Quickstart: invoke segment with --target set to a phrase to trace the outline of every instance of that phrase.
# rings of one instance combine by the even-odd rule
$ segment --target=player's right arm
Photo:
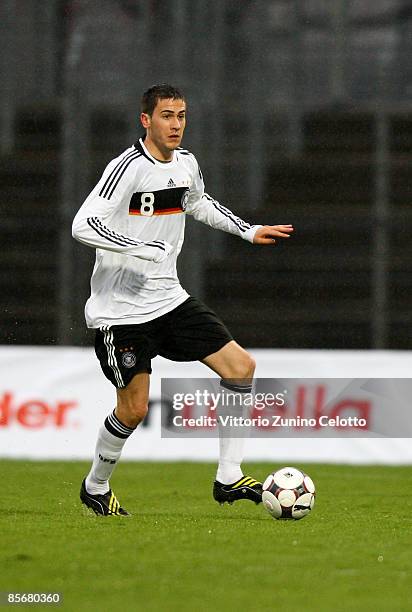
[[[158,263],[166,259],[172,249],[172,245],[162,240],[142,241],[116,230],[110,223],[113,214],[124,202],[124,198],[130,198],[135,180],[137,156],[132,152],[115,159],[108,164],[100,180],[86,199],[74,218],[72,226],[72,237],[88,246],[133,256]]]

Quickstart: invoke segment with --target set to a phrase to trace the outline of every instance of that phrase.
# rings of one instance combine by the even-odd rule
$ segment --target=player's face
[[[161,153],[163,157],[168,158],[175,149],[180,146],[186,123],[186,104],[183,100],[177,99],[160,99],[157,104],[153,112],[152,116],[142,113],[141,118],[142,123],[147,132],[147,144],[152,144]]]

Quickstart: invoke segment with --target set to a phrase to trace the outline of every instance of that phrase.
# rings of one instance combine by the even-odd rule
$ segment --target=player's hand
[[[253,239],[253,244],[270,244],[274,245],[276,242],[276,238],[289,238],[294,229],[290,223],[286,225],[266,225],[259,228],[256,232]]]

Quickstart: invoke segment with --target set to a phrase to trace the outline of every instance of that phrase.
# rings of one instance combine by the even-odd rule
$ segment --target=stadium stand
[[[171,59],[173,69],[193,101],[193,121],[201,126],[197,132],[189,128],[185,145],[193,148],[201,162],[209,191],[245,218],[255,222],[294,222],[297,236],[270,255],[228,236],[218,239],[207,228],[198,243],[203,252],[207,243],[210,257],[202,263],[202,297],[222,315],[242,344],[255,347],[368,348],[375,346],[372,325],[376,214],[377,148],[377,109],[383,97],[380,80],[384,79],[389,152],[387,234],[389,249],[386,292],[387,348],[411,348],[410,324],[411,278],[410,214],[412,145],[412,114],[407,110],[411,94],[410,52],[412,20],[407,1],[391,0],[349,4],[346,13],[341,4],[312,0],[298,13],[294,2],[267,2],[264,27],[249,14],[244,3],[231,4],[220,14],[225,41],[220,75],[213,67],[213,50],[207,39],[196,47],[196,31],[183,40],[193,55],[186,70],[177,71],[184,45]],[[105,163],[128,143],[134,128],[130,126],[135,94],[149,74],[131,75],[126,59],[134,52],[145,53],[157,44],[160,55],[153,58],[152,79],[164,80],[171,71],[159,61],[169,46],[171,36],[160,20],[151,20],[152,28],[143,41],[133,43],[133,33],[146,15],[134,13],[127,2],[108,2],[97,18],[94,3],[83,3],[82,11],[76,12],[76,2],[54,2],[36,15],[33,2],[28,1],[29,12],[18,16],[18,86],[14,97],[13,148],[2,155],[2,182],[0,304],[4,322],[0,342],[23,344],[53,344],[59,341],[59,227],[62,178],[63,101],[66,91],[64,58],[77,24],[83,23],[88,41],[84,67],[87,80],[80,83],[90,108],[87,118],[89,125],[87,180],[91,186]],[[71,306],[72,344],[88,344],[90,340],[83,328],[82,310],[92,258],[89,254],[73,264],[73,273],[82,279]],[[245,80],[252,43],[246,38],[253,28],[260,33],[266,52],[261,62],[262,76],[257,101]],[[251,158],[249,137],[256,103],[263,117],[257,136],[261,179],[256,178],[257,203],[252,197],[254,185],[249,182]],[[168,20],[175,14],[169,6],[152,1],[150,11]],[[195,259],[187,243],[182,259],[182,277],[190,279],[188,259]],[[194,76],[199,67],[205,70],[203,83],[212,85],[202,103],[202,84]],[[186,32],[190,14],[181,10],[175,25]],[[39,42],[31,25],[37,22],[44,36]],[[218,109],[221,116],[216,131],[210,118]],[[202,2],[191,2],[191,10],[201,15]],[[121,20],[123,37],[111,25]],[[16,48],[9,37],[8,58]],[[223,170],[219,178],[216,151]],[[46,47],[55,50],[52,63]],[[98,60],[103,70],[92,70]],[[382,60],[382,36],[386,55]]]

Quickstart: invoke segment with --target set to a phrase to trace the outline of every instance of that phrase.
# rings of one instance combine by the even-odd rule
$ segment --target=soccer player
[[[101,178],[76,215],[73,224],[73,238],[96,249],[96,259],[91,281],[91,295],[86,304],[85,314],[88,327],[96,330],[95,349],[103,372],[117,389],[117,404],[99,430],[93,463],[81,486],[80,500],[98,515],[127,515],[110,488],[109,481],[126,441],[146,415],[148,402],[151,359],[158,355],[174,361],[201,361],[219,375],[223,387],[250,394],[255,365],[252,356],[237,344],[226,327],[210,309],[183,289],[177,277],[176,261],[183,244],[186,213],[212,227],[237,235],[253,244],[274,245],[277,238],[288,238],[293,230],[291,225],[251,226],[205,193],[202,174],[194,155],[180,146],[186,123],[186,105],[184,94],[166,83],[152,87],[143,94],[140,119],[146,134],[107,165]],[[242,474],[243,439],[220,436],[219,462],[212,493],[218,503],[247,499],[260,503],[262,490],[260,482]]]

